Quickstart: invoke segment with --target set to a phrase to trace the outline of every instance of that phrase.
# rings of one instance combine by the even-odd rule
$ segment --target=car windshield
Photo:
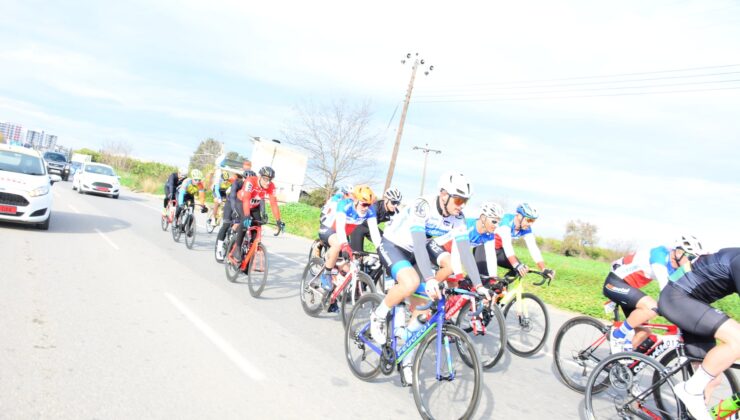
[[[66,162],[66,159],[64,155],[59,153],[50,152],[46,152],[44,155],[44,159],[48,161],[62,162]]]
[[[9,151],[2,150],[0,153],[0,171],[5,171],[19,173],[29,175],[44,175],[45,173],[44,168],[41,161],[38,157],[30,155]]]
[[[89,165],[85,167],[85,172],[103,175],[111,176],[115,176],[114,172],[111,168],[103,166],[93,165]]]

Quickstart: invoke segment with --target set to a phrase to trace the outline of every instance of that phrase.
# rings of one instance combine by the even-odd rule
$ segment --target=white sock
[[[689,393],[695,395],[703,395],[706,386],[715,378],[705,370],[702,364],[697,370],[694,374],[689,380],[685,382],[685,390]]]
[[[383,300],[377,308],[376,307],[375,313],[378,317],[383,318],[385,318],[390,310],[389,306],[386,303],[384,298]]]

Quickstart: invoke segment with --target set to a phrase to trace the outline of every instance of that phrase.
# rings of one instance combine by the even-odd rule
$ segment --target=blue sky
[[[679,0],[604,2],[468,2],[461,4],[425,1],[356,3],[352,2],[136,1],[71,1],[60,3],[3,0],[0,43],[0,119],[58,134],[60,143],[75,147],[99,147],[107,141],[129,141],[136,156],[183,165],[201,139],[211,136],[225,142],[228,149],[249,153],[249,135],[279,139],[293,116],[293,106],[304,101],[371,101],[375,127],[385,141],[384,150],[367,156],[378,160],[377,187],[382,186],[398,122],[396,109],[404,95],[411,69],[399,61],[408,52],[419,52],[435,69],[428,77],[418,76],[406,124],[394,181],[408,198],[418,193],[423,156],[411,147],[427,144],[444,153],[430,156],[427,192],[443,169],[458,168],[472,179],[475,193],[471,211],[483,200],[498,200],[508,208],[525,199],[539,208],[543,216],[534,229],[546,236],[561,237],[566,220],[581,219],[598,225],[604,246],[614,241],[645,245],[663,243],[684,232],[696,234],[713,247],[739,244],[734,237],[740,230],[740,178],[738,174],[740,121],[740,3],[734,0],[694,1]]]

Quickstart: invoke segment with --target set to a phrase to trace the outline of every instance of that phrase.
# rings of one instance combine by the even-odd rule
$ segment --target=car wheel
[[[73,191],[76,190],[77,190],[77,188],[73,182],[72,189],[73,187]]]
[[[38,229],[43,230],[48,230],[50,225],[51,213],[49,213],[49,216],[44,222],[37,225]]]
[[[78,193],[80,194],[84,194],[83,191],[81,184],[79,185],[78,186]]]
[[[113,195],[112,198],[117,199],[119,198],[119,194],[115,194],[117,195]]]

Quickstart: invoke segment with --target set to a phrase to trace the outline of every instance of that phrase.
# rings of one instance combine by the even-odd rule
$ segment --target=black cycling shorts
[[[620,306],[627,318],[636,307],[639,300],[646,296],[641,290],[630,285],[611,271],[605,280],[603,288],[603,294],[608,298]]]
[[[659,308],[660,314],[678,326],[683,332],[702,337],[714,337],[717,330],[729,317],[718,309],[712,307],[708,304],[695,298],[679,287],[670,282],[661,292],[659,300]]]
[[[433,264],[440,266],[440,261],[439,263],[440,258],[446,255],[451,254],[446,250],[434,240],[429,240],[426,246],[427,252]]]
[[[319,230],[319,238],[328,248],[329,246],[329,237],[336,233],[336,232],[333,228],[324,226],[321,226]]]

